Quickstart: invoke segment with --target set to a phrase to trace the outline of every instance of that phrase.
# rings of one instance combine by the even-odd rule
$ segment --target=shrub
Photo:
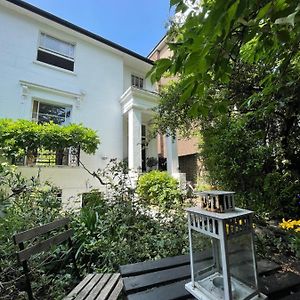
[[[163,209],[167,209],[172,208],[180,204],[182,198],[180,190],[179,191],[178,181],[171,177],[167,172],[163,172],[155,170],[141,176],[138,181],[137,189],[137,193],[141,199],[147,203],[152,205],[156,205]]]
[[[73,218],[74,240],[75,246],[77,250],[77,260],[82,271],[87,272],[98,271],[96,272],[117,271],[119,265],[183,254],[188,251],[188,241],[186,223],[186,218],[183,211],[177,211],[176,218],[168,218],[161,216],[150,216],[145,212],[146,208],[134,205],[129,201],[109,201],[100,197],[96,200],[98,194],[90,194],[94,199],[88,202],[92,204],[82,209],[81,213]]]
[[[142,207],[134,201],[134,196],[127,184],[127,169],[114,160],[109,163],[104,179],[109,189],[109,196],[95,191],[85,195],[86,206],[78,213],[69,213],[71,224],[74,231],[73,240],[77,258],[77,264],[82,274],[89,272],[96,272],[117,271],[119,265],[152,259],[183,254],[188,252],[188,241],[186,219],[183,209],[179,208],[173,212],[171,217],[153,213],[146,204]],[[4,211],[4,216],[0,218],[0,298],[4,300],[24,299],[24,284],[21,278],[21,267],[17,265],[12,237],[17,232],[50,222],[54,219],[61,218],[61,206],[56,196],[56,188],[48,184],[41,185],[39,181],[34,179],[28,181],[15,171],[13,167],[3,164],[0,169],[0,179],[1,185],[7,185],[6,190],[1,193],[2,199],[6,204]],[[66,247],[60,246],[50,250],[51,264],[45,265],[45,256],[49,257],[49,252],[37,255],[30,260],[30,267],[34,292],[37,299],[62,299],[74,283],[75,278],[69,265],[65,268],[57,268],[57,261],[66,255]],[[97,171],[99,176],[103,175],[103,171]],[[56,263],[52,266],[52,257]]]
[[[2,209],[2,215],[0,217],[0,298],[4,300],[23,299],[22,292],[24,289],[23,277],[20,275],[22,270],[17,263],[15,253],[16,249],[13,243],[12,237],[15,233],[33,228],[33,227],[50,222],[60,217],[61,213],[61,203],[57,196],[58,189],[50,184],[46,183],[42,185],[36,177],[29,180],[25,179],[18,173],[14,167],[4,163],[0,165],[0,181],[3,188],[0,197],[0,209]],[[47,272],[47,268],[54,268],[52,262],[45,265],[45,256],[49,258],[49,252],[46,254],[31,258],[29,262],[32,279],[32,284],[36,297],[40,299],[57,299],[58,295],[63,293],[65,288],[70,282],[70,276],[66,275],[67,270],[64,270],[65,273],[55,274]],[[61,247],[54,250],[50,255],[51,261],[64,255],[65,251],[65,247]],[[40,263],[44,260],[44,264]]]

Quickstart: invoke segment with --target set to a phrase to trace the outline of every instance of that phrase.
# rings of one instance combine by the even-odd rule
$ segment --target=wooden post
[[[26,286],[29,299],[30,300],[34,300],[33,294],[32,291],[30,279],[29,270],[27,262],[27,260],[24,260],[22,263],[23,268],[23,272],[25,276],[26,282]],[[21,251],[24,250],[24,243],[22,242],[18,244]]]
[[[76,262],[75,254],[72,241],[70,236],[68,239],[68,245],[71,252],[71,256],[73,265],[74,267],[75,273],[78,279],[81,280],[80,272],[79,272]],[[66,231],[67,230],[69,229],[69,228],[67,224],[65,226]]]

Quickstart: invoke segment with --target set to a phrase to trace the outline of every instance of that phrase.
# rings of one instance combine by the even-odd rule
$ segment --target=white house
[[[144,170],[146,157],[157,157],[157,140],[152,140],[144,151],[141,146],[150,120],[153,115],[152,109],[159,100],[150,81],[145,76],[152,66],[152,61],[142,56],[86,30],[19,0],[1,0],[0,5],[0,118],[27,119],[42,122],[52,120],[58,124],[79,123],[96,130],[100,137],[102,143],[94,156],[80,152],[80,158],[91,171],[104,167],[110,158],[128,159],[129,169],[139,171]],[[20,168],[25,175],[30,176],[37,174],[39,167],[41,171],[41,178],[52,182],[61,188],[64,206],[72,205],[79,193],[87,192],[93,188],[99,188],[99,183],[89,175],[78,163],[77,158],[66,151],[59,160],[47,157],[48,162],[40,155],[34,164],[25,164]],[[176,153],[172,149],[172,144],[169,140],[169,171],[176,174],[178,165]]]

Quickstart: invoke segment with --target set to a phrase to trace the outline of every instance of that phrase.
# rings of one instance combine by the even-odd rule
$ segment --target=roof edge
[[[166,33],[155,46],[147,56],[148,60],[149,58],[149,57],[153,55],[154,53],[167,38],[167,33]]]
[[[31,12],[39,15],[45,18],[57,23],[77,32],[82,34],[95,40],[105,44],[124,53],[134,57],[147,63],[152,65],[154,64],[152,60],[124,47],[118,44],[104,38],[96,34],[74,24],[70,22],[56,16],[48,12],[21,0],[5,0],[8,2],[27,10]]]

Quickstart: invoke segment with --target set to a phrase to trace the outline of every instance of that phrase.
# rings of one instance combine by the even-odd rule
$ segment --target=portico
[[[124,120],[124,158],[128,157],[128,166],[131,171],[139,173],[146,170],[145,168],[146,158],[153,157],[157,158],[157,139],[146,141],[146,137],[149,125],[155,113],[153,109],[158,103],[159,99],[159,95],[156,93],[130,86],[121,97],[120,102]],[[167,158],[168,172],[171,174],[178,173],[178,158],[176,146],[176,142],[170,137],[167,137]]]

